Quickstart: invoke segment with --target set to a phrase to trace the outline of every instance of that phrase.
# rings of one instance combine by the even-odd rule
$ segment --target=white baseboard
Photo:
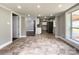
[[[62,37],[60,36],[56,36],[54,37],[59,38],[65,41],[66,40]]]
[[[20,38],[25,37],[26,37],[25,34],[24,36],[20,36]]]
[[[10,41],[0,46],[0,50],[1,49],[12,43],[12,41]]]
[[[62,40],[66,42],[74,47],[79,50],[79,43],[71,39],[71,40],[63,38],[64,37],[59,36],[55,36],[56,38],[60,38]]]

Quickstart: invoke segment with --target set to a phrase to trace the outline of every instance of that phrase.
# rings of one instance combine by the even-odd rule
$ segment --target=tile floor
[[[66,44],[65,42],[60,39],[57,39],[53,36],[55,35],[45,33],[45,34],[38,35],[34,36],[29,36],[25,38],[21,38],[16,40],[10,45],[6,47],[1,50],[0,51],[0,55],[78,55],[79,54],[78,50],[77,52],[75,48],[70,46],[71,45]]]

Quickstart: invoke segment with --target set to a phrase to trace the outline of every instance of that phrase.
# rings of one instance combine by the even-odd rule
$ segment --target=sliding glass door
[[[72,12],[72,29],[71,27],[72,31],[72,39],[78,41],[79,41],[79,10]]]

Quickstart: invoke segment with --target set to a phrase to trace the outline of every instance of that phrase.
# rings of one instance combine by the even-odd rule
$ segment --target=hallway
[[[28,36],[28,37],[15,40],[12,44],[6,47],[1,50],[0,49],[0,54],[3,55],[30,55],[28,54],[33,55],[41,55],[39,54],[46,55],[75,55],[79,54],[76,50],[76,49],[70,46],[61,40],[60,39],[56,39],[52,34],[44,33],[44,34],[33,36]]]

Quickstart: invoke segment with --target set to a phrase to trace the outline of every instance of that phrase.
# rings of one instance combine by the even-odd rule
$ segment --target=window
[[[79,41],[79,10],[72,12],[72,39]]]

